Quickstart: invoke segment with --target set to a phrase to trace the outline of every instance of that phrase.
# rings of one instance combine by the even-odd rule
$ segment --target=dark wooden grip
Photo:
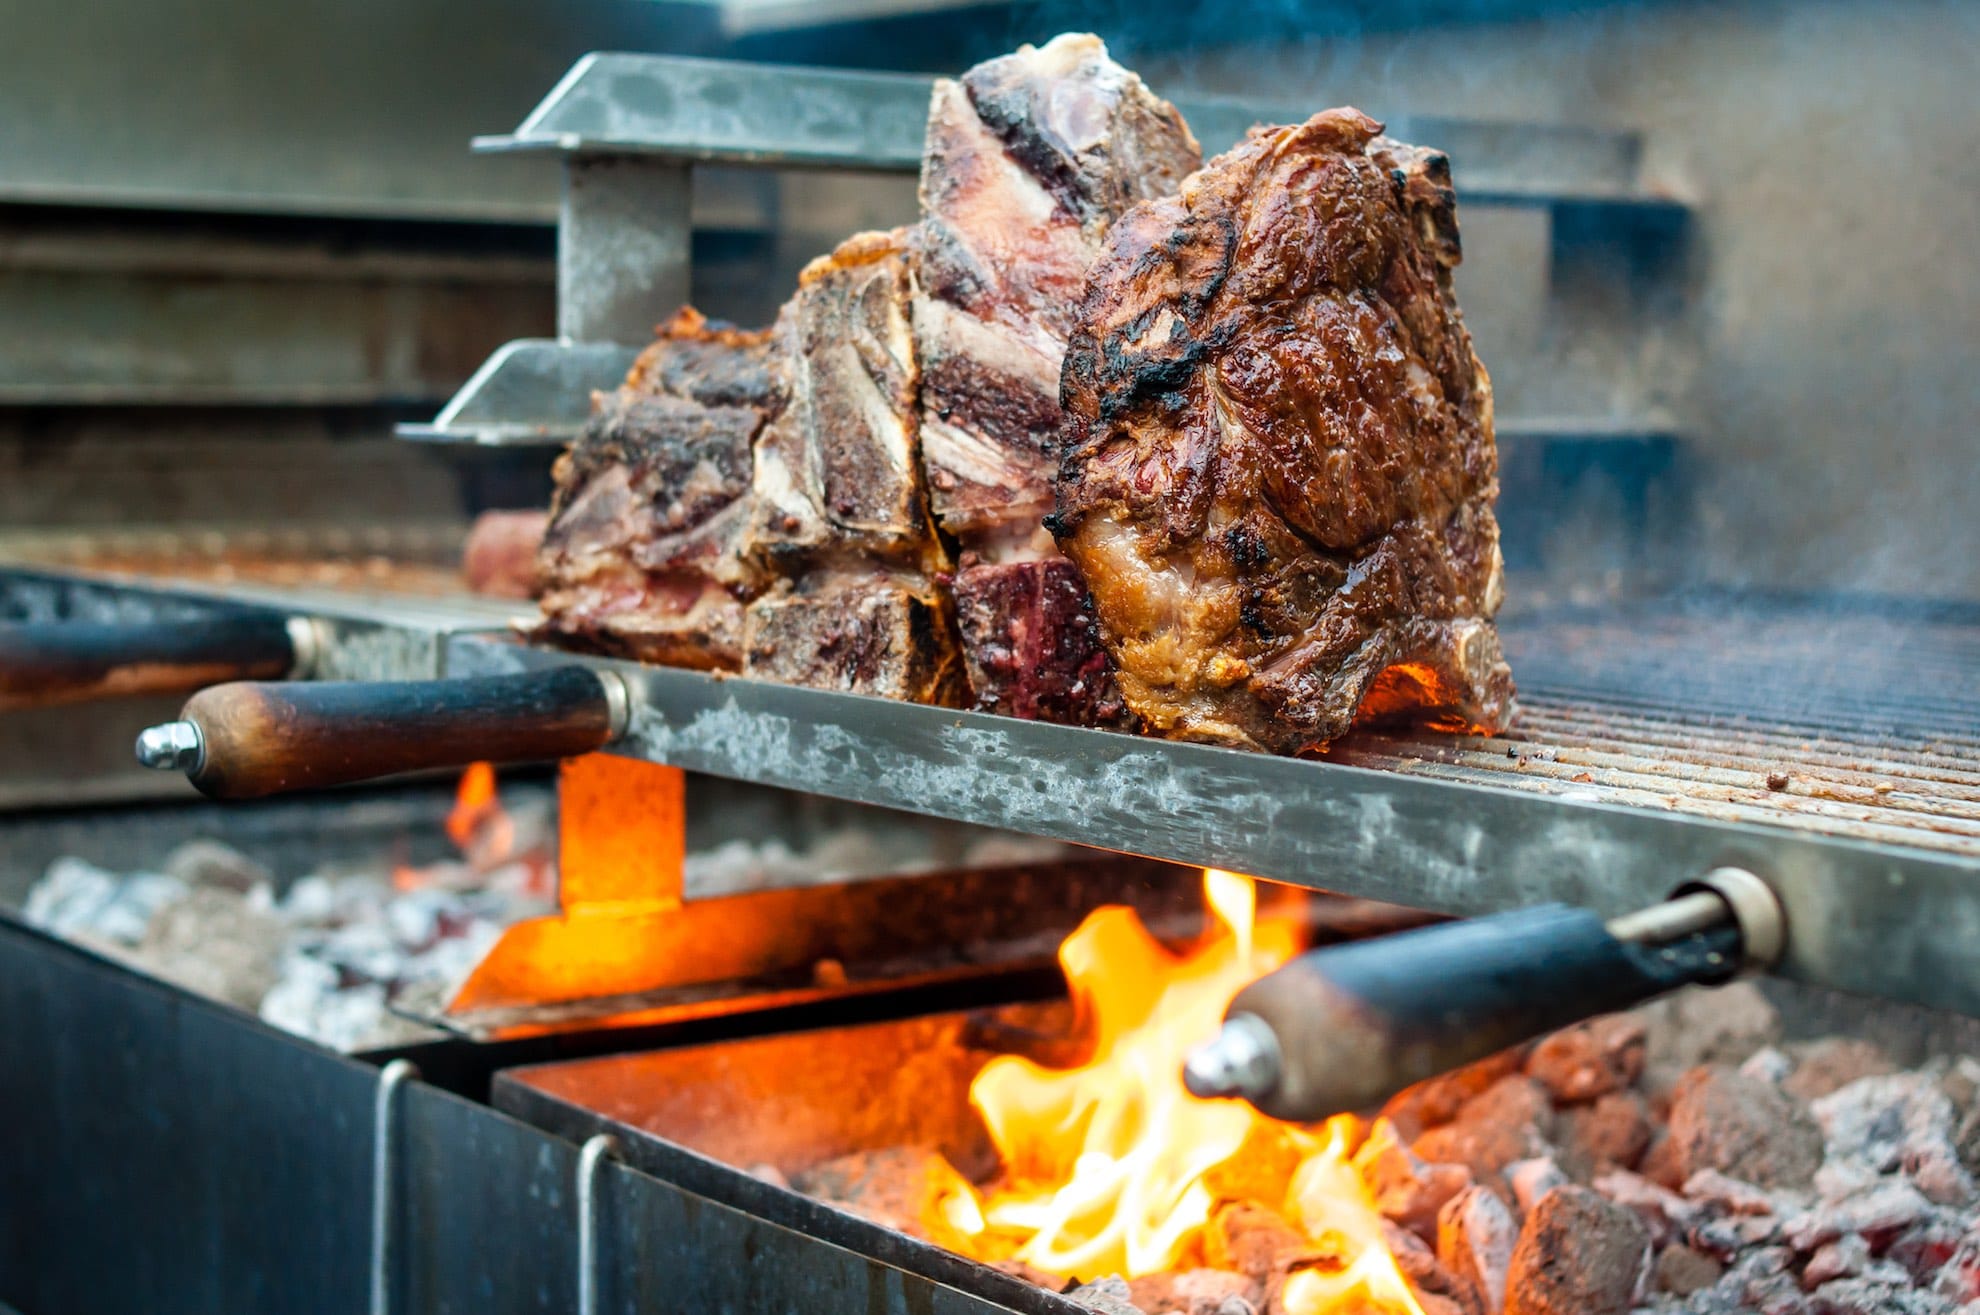
[[[187,692],[223,681],[279,678],[289,673],[294,663],[293,647],[283,617],[246,615],[195,620],[123,623],[41,622],[0,625],[0,711],[129,695]]]
[[[515,762],[572,756],[598,749],[613,737],[612,711],[598,676],[581,667],[563,667],[526,674],[424,681],[225,684],[202,690],[187,703],[182,719],[198,724],[204,741],[203,762],[189,778],[203,793],[216,798],[243,798],[343,784],[416,770],[464,766],[475,761]]]

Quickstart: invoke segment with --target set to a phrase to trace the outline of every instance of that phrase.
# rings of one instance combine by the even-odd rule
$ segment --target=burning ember
[[[465,770],[457,788],[455,802],[444,823],[444,831],[460,853],[460,861],[433,864],[422,867],[399,865],[393,871],[393,886],[403,893],[434,884],[480,884],[478,879],[516,860],[523,865],[525,892],[532,899],[547,899],[553,890],[554,867],[546,846],[534,845],[516,855],[516,821],[499,803],[495,770],[488,762],[475,762]]]
[[[1208,1229],[1218,1205],[1237,1198],[1269,1209],[1305,1234],[1318,1260],[1287,1277],[1279,1308],[1301,1315],[1345,1312],[1422,1314],[1383,1238],[1383,1220],[1352,1156],[1364,1130],[1348,1116],[1311,1130],[1274,1123],[1243,1102],[1199,1100],[1185,1092],[1181,1075],[1187,1052],[1214,1032],[1231,997],[1248,982],[1288,961],[1300,949],[1300,928],[1289,917],[1258,918],[1255,886],[1248,877],[1209,869],[1204,894],[1216,922],[1200,944],[1179,956],[1160,945],[1128,908],[1097,910],[1064,942],[1059,954],[1085,1034],[1092,1038],[1091,1059],[1072,1069],[1049,1069],[1021,1056],[1003,1056],[983,1066],[970,1093],[1000,1158],[1003,1178],[983,1193],[962,1181],[939,1201],[931,1230],[962,1239],[962,1249],[981,1260],[1013,1262],[1060,1277],[1143,1276],[1169,1270],[1216,1267]]]

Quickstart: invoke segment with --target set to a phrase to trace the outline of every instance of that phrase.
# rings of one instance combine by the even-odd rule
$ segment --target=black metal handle
[[[1264,1028],[1261,1042],[1277,1051],[1270,1090],[1244,1091],[1262,1111],[1275,1118],[1308,1121],[1377,1104],[1410,1084],[1591,1016],[1627,1007],[1687,983],[1724,980],[1741,966],[1741,932],[1731,916],[1651,946],[1621,939],[1593,912],[1555,903],[1312,951],[1248,986],[1233,999],[1226,1016],[1242,1028]]]
[[[569,666],[523,674],[424,681],[226,684],[203,690],[187,702],[181,721],[146,731],[139,741],[139,757],[151,766],[183,768],[195,786],[211,797],[235,799],[356,782],[417,770],[464,766],[475,761],[512,762],[552,759],[598,750],[625,725],[625,695],[615,676]]]
[[[291,674],[297,655],[287,621],[280,616],[247,614],[191,620],[120,623],[72,622],[37,622],[0,625],[0,711],[139,694],[184,693],[223,681],[279,678]]]

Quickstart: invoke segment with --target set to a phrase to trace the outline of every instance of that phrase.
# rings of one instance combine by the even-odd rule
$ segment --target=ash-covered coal
[[[1597,1019],[1407,1090],[1389,1104],[1353,1160],[1387,1226],[1388,1244],[1424,1315],[1980,1315],[1980,1061],[1946,1056],[1904,1071],[1867,1039],[1783,1042],[1777,1013],[1755,987],[1740,985],[1674,997],[1633,1013]],[[1224,1173],[1196,1267],[1129,1279],[1104,1274],[1051,1276],[1010,1261],[1001,1266],[1110,1315],[1321,1315],[1285,1303],[1287,1275],[1327,1261],[1273,1201],[1246,1198],[1243,1172]],[[887,1182],[885,1173],[805,1175],[801,1187],[939,1243],[942,1229],[898,1206],[954,1172],[938,1155],[901,1159],[928,1178],[917,1186]]]
[[[23,913],[29,923],[204,996],[253,1013],[275,1026],[345,1052],[383,1049],[438,1035],[415,1018],[437,1016],[509,925],[556,910],[554,820],[547,807],[509,801],[499,847],[468,834],[462,857],[415,868],[330,865],[286,879],[216,840],[193,840],[166,854],[155,871],[112,873],[73,856],[55,860],[29,893]],[[690,896],[826,881],[932,865],[915,840],[848,824],[823,830],[804,843],[731,840],[686,856],[684,882]],[[1058,845],[990,834],[963,853],[963,865],[1042,860],[1060,856]]]
[[[284,883],[245,856],[211,839],[188,842],[165,855],[158,872],[113,873],[73,857],[58,858],[31,890],[23,912],[28,922],[199,994],[255,1013],[271,1024],[346,1053],[387,1047],[432,1037],[433,1030],[395,1011],[436,1013],[510,924],[555,909],[555,885],[548,816],[519,808],[510,815],[516,839],[511,858],[480,865],[467,858],[411,869],[326,866]]]

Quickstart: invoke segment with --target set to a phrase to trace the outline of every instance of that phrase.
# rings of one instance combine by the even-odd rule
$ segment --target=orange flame
[[[488,762],[475,762],[466,769],[458,785],[455,800],[444,823],[445,832],[475,872],[486,872],[510,859],[515,845],[514,821],[499,803],[495,771]],[[393,869],[393,886],[400,891],[418,890],[433,883],[435,870],[401,864]]]
[[[983,1259],[1015,1258],[1066,1277],[1138,1276],[1202,1261],[1204,1234],[1221,1199],[1219,1177],[1242,1164],[1255,1187],[1261,1177],[1245,1152],[1277,1141],[1294,1149],[1290,1175],[1272,1185],[1283,1198],[1261,1200],[1317,1242],[1330,1263],[1297,1270],[1285,1284],[1280,1306],[1294,1315],[1364,1312],[1422,1315],[1383,1238],[1381,1217],[1350,1157],[1359,1129],[1353,1118],[1338,1118],[1316,1131],[1278,1125],[1242,1102],[1199,1100],[1186,1092],[1180,1076],[1188,1051],[1216,1032],[1228,1002],[1246,983],[1286,962],[1300,948],[1299,928],[1289,919],[1258,920],[1252,879],[1213,869],[1205,872],[1205,898],[1217,922],[1199,945],[1180,956],[1159,945],[1129,908],[1096,910],[1061,946],[1060,957],[1081,1021],[1095,1042],[1089,1062],[1057,1071],[1015,1055],[986,1063],[970,1093],[1000,1156],[1004,1177],[986,1196],[966,1184],[939,1203],[946,1231]]]
[[[492,764],[477,761],[466,769],[458,786],[455,803],[445,823],[446,832],[455,845],[471,857],[496,864],[508,857],[513,845],[513,823],[497,799],[496,777]]]

